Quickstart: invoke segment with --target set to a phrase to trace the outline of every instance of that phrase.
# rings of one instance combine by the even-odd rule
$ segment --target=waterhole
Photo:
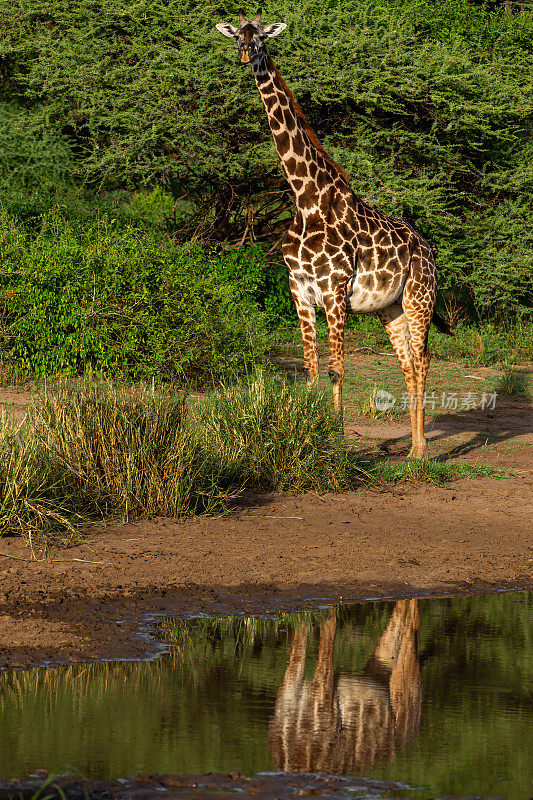
[[[17,779],[40,768],[56,774],[71,771],[88,778],[113,779],[139,773],[202,773],[235,770],[248,774],[272,770],[367,776],[425,788],[418,796],[450,795],[530,798],[533,785],[533,592],[481,596],[365,603],[267,617],[169,618],[158,622],[158,636],[168,644],[169,652],[156,661],[107,663],[0,672],[0,777]]]

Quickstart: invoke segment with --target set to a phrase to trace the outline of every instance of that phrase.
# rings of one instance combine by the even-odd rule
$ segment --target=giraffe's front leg
[[[308,379],[310,384],[314,383],[318,377],[319,364],[316,337],[316,315],[314,306],[304,303],[296,287],[291,280],[291,290],[299,319],[303,345],[304,365],[308,373]]]
[[[346,298],[344,293],[337,296],[324,296],[325,308],[328,327],[329,341],[329,362],[328,375],[331,381],[333,389],[334,408],[343,419],[342,393],[344,370],[344,328],[346,308]]]

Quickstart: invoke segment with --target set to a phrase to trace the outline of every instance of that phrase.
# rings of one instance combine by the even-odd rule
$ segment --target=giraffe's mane
[[[291,101],[292,105],[297,116],[301,123],[306,134],[311,142],[329,164],[333,166],[340,174],[349,187],[349,176],[345,171],[326,151],[305,116],[293,93],[285,82],[277,66],[269,55],[268,56],[270,63],[282,87]]]

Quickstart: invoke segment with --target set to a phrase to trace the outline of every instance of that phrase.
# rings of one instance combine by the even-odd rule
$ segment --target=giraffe
[[[417,600],[398,600],[393,610],[390,620],[365,668],[360,672],[334,674],[333,663],[336,618],[334,610],[321,625],[318,657],[313,679],[304,678],[308,633],[307,627],[302,625],[295,629],[290,657],[283,681],[278,691],[274,710],[269,724],[268,745],[275,768],[285,771],[320,772],[332,774],[354,774],[381,760],[389,760],[416,737],[420,728],[422,704],[422,680],[417,654],[417,644],[420,622]]]
[[[262,27],[260,8],[252,21],[248,20],[241,8],[238,28],[224,22],[215,25],[221,33],[236,40],[240,62],[250,66],[265,109],[281,165],[295,198],[296,212],[282,246],[283,257],[288,268],[290,287],[300,322],[305,365],[310,383],[317,381],[319,366],[316,339],[316,305],[325,309],[329,340],[329,375],[333,388],[334,405],[342,420],[342,392],[344,372],[344,326],[346,313],[375,313],[383,323],[403,372],[409,400],[413,444],[408,457],[422,458],[427,446],[424,429],[424,397],[426,377],[429,368],[428,333],[432,320],[442,330],[450,332],[445,323],[435,312],[437,282],[433,248],[409,224],[389,217],[365,203],[350,188],[348,176],[323,148],[265,47],[265,40],[278,35],[287,27],[283,22]]]

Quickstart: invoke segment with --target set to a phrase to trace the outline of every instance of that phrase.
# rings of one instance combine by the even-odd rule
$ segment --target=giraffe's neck
[[[328,185],[338,182],[346,187],[348,182],[345,174],[323,149],[284,82],[277,68],[266,52],[252,64],[252,71],[267,114],[269,124],[280,160],[288,181],[295,196],[297,206],[304,215],[314,210],[320,202],[320,195]]]

